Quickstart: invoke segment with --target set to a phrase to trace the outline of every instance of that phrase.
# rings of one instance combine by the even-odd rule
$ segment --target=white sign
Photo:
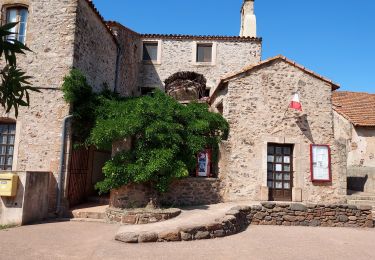
[[[313,145],[311,150],[312,154],[311,156],[312,162],[312,180],[315,181],[331,181],[330,170],[330,150],[328,146],[318,145]]]

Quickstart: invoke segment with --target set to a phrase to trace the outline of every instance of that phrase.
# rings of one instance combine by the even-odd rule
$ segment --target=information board
[[[330,182],[332,181],[331,172],[331,162],[330,147],[327,145],[311,145],[311,178],[313,182]]]

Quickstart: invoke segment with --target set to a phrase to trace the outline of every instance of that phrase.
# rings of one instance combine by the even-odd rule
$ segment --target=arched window
[[[11,6],[7,8],[6,9],[6,23],[19,23],[9,31],[15,33],[7,37],[7,38],[12,40],[15,39],[19,41],[25,45],[26,39],[27,22],[28,16],[28,11],[27,7],[23,6]]]

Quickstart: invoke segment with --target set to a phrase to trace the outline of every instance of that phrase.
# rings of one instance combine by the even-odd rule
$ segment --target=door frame
[[[282,143],[268,142],[266,147],[267,151],[266,154],[267,170],[266,174],[267,178],[268,196],[268,200],[271,201],[293,201],[294,176],[294,156],[295,146],[294,144]],[[268,149],[270,146],[279,147],[289,147],[290,149],[290,163],[289,161],[290,169],[290,182],[289,180],[290,185],[289,189],[286,189],[282,188],[284,195],[285,191],[289,191],[290,196],[286,197],[287,196],[281,197],[274,197],[273,191],[275,190],[279,190],[281,189],[272,188],[268,187]],[[274,176],[275,172],[273,169],[273,174]],[[284,166],[284,162],[282,162],[283,167]],[[283,152],[282,153],[283,158],[285,155],[284,156]],[[273,178],[273,181],[275,181],[275,178]],[[282,181],[283,183],[284,185],[284,181]],[[283,173],[281,174],[284,174],[284,170]],[[275,162],[272,163],[275,164]]]

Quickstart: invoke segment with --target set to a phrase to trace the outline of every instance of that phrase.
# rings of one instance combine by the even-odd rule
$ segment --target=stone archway
[[[206,84],[207,80],[204,76],[195,72],[184,71],[182,72],[178,72],[174,74],[165,80],[165,90],[168,95],[183,103],[187,102],[196,101],[200,100],[206,97]]]

